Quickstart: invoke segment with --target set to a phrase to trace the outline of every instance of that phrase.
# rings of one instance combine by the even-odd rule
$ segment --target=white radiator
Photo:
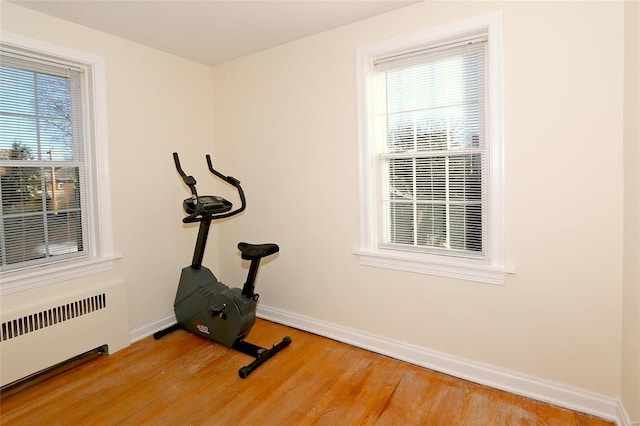
[[[126,290],[124,283],[116,283],[102,286],[88,288],[33,304],[23,309],[0,313],[0,386],[4,386],[104,345],[108,345],[109,354],[115,352],[130,344]]]

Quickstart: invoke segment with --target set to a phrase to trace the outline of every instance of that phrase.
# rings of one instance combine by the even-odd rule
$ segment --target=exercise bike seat
[[[273,243],[261,244],[252,244],[244,242],[240,242],[238,245],[238,249],[242,252],[241,258],[245,260],[253,260],[260,259],[269,255],[277,253],[279,250],[279,246]]]

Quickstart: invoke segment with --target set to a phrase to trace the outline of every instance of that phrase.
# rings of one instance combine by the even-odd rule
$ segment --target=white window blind
[[[0,55],[0,194],[2,207],[0,211],[0,256],[1,270],[10,270],[87,255],[88,241],[86,210],[84,102],[83,70],[72,66],[2,50]]]
[[[476,258],[486,258],[487,186],[486,170],[487,152],[485,124],[485,77],[486,35],[480,34],[469,38],[374,60],[375,74],[374,121],[376,153],[376,207],[379,248],[444,254]]]

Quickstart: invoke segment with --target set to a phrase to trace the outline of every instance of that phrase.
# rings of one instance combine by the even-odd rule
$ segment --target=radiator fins
[[[102,293],[41,311],[4,322],[1,326],[0,335],[0,342],[9,340],[34,331],[45,328],[106,308],[106,294]]]

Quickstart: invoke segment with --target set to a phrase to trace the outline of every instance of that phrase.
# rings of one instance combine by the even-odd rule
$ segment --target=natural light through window
[[[3,52],[0,61],[0,159],[2,166],[0,181],[2,204],[0,227],[3,237],[0,247],[0,260],[4,269],[54,257],[83,254],[86,237],[86,219],[81,212],[87,201],[81,198],[85,179],[82,101],[80,70],[67,68],[25,60],[18,56]]]
[[[484,192],[483,166],[486,158],[484,128],[481,118],[484,114],[484,55],[485,43],[481,37],[457,43],[457,48],[449,47],[420,60],[413,56],[403,61],[376,62],[376,123],[379,152],[381,218],[379,218],[381,245],[404,249],[446,250],[483,256]]]
[[[104,61],[100,57],[13,34],[3,32],[0,47],[0,270],[2,276],[1,295],[110,269],[114,258],[113,250],[106,122]]]
[[[360,203],[360,247],[357,252],[363,265],[374,266],[501,284],[510,269],[505,267],[504,236],[504,187],[502,118],[501,17],[495,14],[363,47],[356,52],[359,69],[359,121],[361,194]]]

